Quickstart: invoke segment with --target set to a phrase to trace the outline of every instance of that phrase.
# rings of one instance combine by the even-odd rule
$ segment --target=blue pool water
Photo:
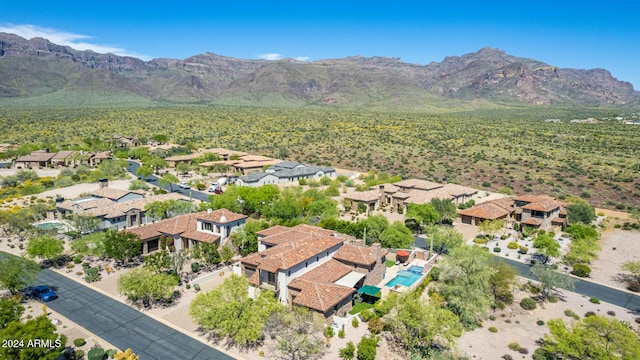
[[[406,270],[408,271],[419,275],[423,275],[422,274],[424,270],[424,268],[423,266],[412,265]]]
[[[409,271],[402,270],[398,272],[398,275],[384,285],[388,287],[392,287],[399,284],[407,287],[411,287],[421,276],[421,274],[417,274]]]
[[[57,222],[44,222],[46,223],[42,223],[35,225],[38,228],[42,230],[58,230],[61,228],[61,224]]]

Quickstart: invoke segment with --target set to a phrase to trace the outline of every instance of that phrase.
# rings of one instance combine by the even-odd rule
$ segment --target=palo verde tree
[[[175,287],[178,283],[178,279],[174,276],[166,274],[157,274],[146,268],[137,268],[121,276],[118,280],[118,291],[125,296],[131,301],[135,303],[141,301],[145,306],[149,306],[153,302],[171,298]]]
[[[497,270],[491,266],[494,257],[477,246],[464,246],[451,251],[449,256],[442,263],[439,267],[441,270],[438,282],[438,289],[447,301],[447,307],[459,316],[465,327],[470,328],[475,328],[481,318],[485,316],[490,306],[494,304],[494,298],[491,291],[491,280]]]
[[[542,290],[540,294],[541,300],[547,300],[551,291],[553,291],[558,288],[569,290],[573,289],[575,281],[571,278],[552,269],[540,263],[535,263],[530,269],[531,273],[542,286]]]
[[[272,313],[278,311],[282,306],[271,291],[260,291],[255,300],[249,298],[248,289],[249,284],[247,279],[241,276],[233,275],[224,281],[222,285],[208,292],[198,294],[190,305],[190,315],[201,328],[215,336],[226,338],[232,342],[241,346],[250,346],[259,343],[264,335],[263,327],[265,323]]]
[[[308,309],[300,307],[295,307],[291,310],[287,309],[282,309],[271,314],[264,326],[264,333],[276,341],[274,350],[278,353],[282,359],[286,359],[307,360],[320,358],[323,354],[325,346],[325,341],[323,333],[324,323],[316,317]]]
[[[455,204],[449,199],[433,198],[430,203],[438,214],[438,223],[441,224],[446,221],[451,222],[457,215],[457,210]]]
[[[553,319],[548,321],[549,333],[545,337],[542,346],[536,352],[548,359],[640,359],[640,343],[636,333],[616,319],[598,315],[592,315],[573,323],[569,326],[561,319]]]
[[[47,260],[51,260],[60,257],[64,251],[64,247],[62,241],[49,236],[41,236],[30,239],[27,244],[26,251],[28,256],[32,258],[36,258],[36,257]]]
[[[0,347],[0,358],[5,359],[27,359],[54,360],[59,358],[60,353],[64,350],[66,343],[66,336],[56,333],[56,328],[45,314],[29,320],[25,322],[17,321],[11,321],[2,329],[0,329],[0,340],[3,344],[7,344],[7,339],[22,345],[13,347],[5,346]],[[35,339],[46,341],[52,346],[29,346],[27,345]]]

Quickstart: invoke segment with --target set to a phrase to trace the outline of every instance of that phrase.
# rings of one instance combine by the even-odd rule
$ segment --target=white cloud
[[[309,61],[310,57],[304,56],[299,56],[295,58],[295,60],[305,62]]]
[[[258,55],[259,59],[268,60],[279,60],[283,58],[281,54],[275,53],[269,53],[265,54]]]
[[[89,41],[92,38],[88,35],[76,34],[50,28],[41,27],[34,25],[26,24],[22,25],[4,24],[0,26],[0,32],[12,33],[30,40],[35,37],[45,38],[55,44],[67,46],[77,50],[91,50],[98,53],[110,53],[121,56],[129,56],[139,58],[145,60],[150,60],[149,56],[133,53],[121,47],[96,44]]]

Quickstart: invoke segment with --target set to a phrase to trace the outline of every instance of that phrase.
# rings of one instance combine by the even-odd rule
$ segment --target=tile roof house
[[[245,223],[247,216],[235,213],[225,209],[218,209],[183,215],[172,218],[159,221],[154,223],[127,229],[127,232],[138,235],[143,243],[143,254],[158,250],[160,245],[159,237],[164,236],[170,239],[169,243],[175,250],[186,249],[191,249],[197,243],[210,243],[219,245],[227,239],[230,234]]]
[[[373,211],[385,206],[390,206],[392,211],[405,212],[408,204],[423,204],[428,203],[435,198],[451,200],[456,205],[469,201],[478,194],[478,190],[472,188],[454,184],[440,184],[418,179],[409,179],[391,184],[384,184],[372,187],[367,191],[361,192],[357,192],[345,195],[345,198],[351,200],[351,209],[353,213],[358,209],[358,205],[362,204],[366,206],[367,211]]]
[[[331,177],[335,177],[335,169],[331,167],[323,167],[288,161],[272,160],[266,161],[258,161],[242,163],[233,165],[242,171],[245,175],[240,177],[236,184],[240,186],[250,186],[254,187],[266,184],[281,184],[285,183],[296,182],[302,179],[319,179],[326,176]],[[265,165],[273,165],[264,172],[260,171]],[[248,169],[255,170],[249,174]],[[255,162],[257,166],[252,166]]]
[[[21,156],[16,159],[16,166],[21,166],[26,168],[35,167],[48,167],[51,163],[51,159],[57,154],[49,152],[49,149],[35,151],[28,155]]]
[[[566,211],[563,203],[544,195],[526,195],[514,198],[506,198],[498,199],[478,204],[470,208],[458,211],[462,223],[476,225],[483,221],[500,219],[505,220],[506,227],[511,227],[514,222],[537,229],[541,229],[546,231],[559,229],[560,230],[567,226]]]
[[[346,316],[352,305],[352,297],[356,290],[365,284],[377,284],[382,280],[385,269],[385,258],[387,251],[377,246],[366,247],[352,237],[310,225],[299,225],[291,228],[277,226],[258,232],[259,251],[242,258],[234,268],[234,272],[248,277],[250,284],[250,295],[255,297],[256,291],[273,290],[281,302],[288,305],[304,306],[320,314],[326,319],[331,319],[333,315]]]

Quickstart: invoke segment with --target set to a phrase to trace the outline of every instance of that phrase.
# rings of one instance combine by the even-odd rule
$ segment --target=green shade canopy
[[[373,296],[377,296],[377,294],[382,290],[379,288],[374,286],[366,285],[357,290],[358,293],[363,293],[367,295]]]

